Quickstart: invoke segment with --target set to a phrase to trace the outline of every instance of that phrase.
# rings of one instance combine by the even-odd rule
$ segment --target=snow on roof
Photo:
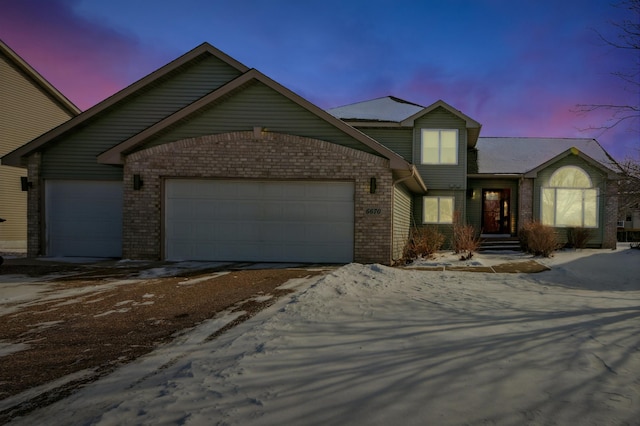
[[[340,119],[345,120],[366,120],[377,121],[400,122],[424,109],[424,107],[392,96],[389,96],[356,103],[330,109],[327,112]]]
[[[521,174],[531,170],[573,147],[612,170],[617,170],[616,164],[595,139],[549,138],[503,137],[479,137],[476,147],[478,151],[478,173],[485,174]]]

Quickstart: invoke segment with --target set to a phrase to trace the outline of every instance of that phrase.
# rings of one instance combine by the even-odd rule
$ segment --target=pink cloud
[[[3,12],[0,16],[0,38],[52,84],[80,108],[85,110],[162,65],[170,58],[160,58],[159,54],[143,47],[133,36],[113,30],[97,22],[93,22],[78,15],[72,10],[76,0],[50,0],[46,2],[35,0],[12,1],[11,6],[3,8]]]

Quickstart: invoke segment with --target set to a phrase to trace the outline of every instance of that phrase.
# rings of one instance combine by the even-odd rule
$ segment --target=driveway
[[[228,319],[210,338],[245,320],[293,290],[280,288],[283,283],[320,274],[326,269],[295,265],[220,264],[210,263],[123,262],[111,261],[74,263],[14,258],[8,259],[0,269],[0,352],[3,367],[0,371],[0,422],[53,402],[71,393],[78,387],[90,382],[143,355],[208,319],[224,316]]]

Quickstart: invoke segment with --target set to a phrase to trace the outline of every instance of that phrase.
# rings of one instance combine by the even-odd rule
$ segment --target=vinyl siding
[[[412,197],[408,190],[403,185],[399,185],[394,188],[393,215],[392,258],[394,260],[401,259],[405,245],[408,240],[411,226],[412,202]]]
[[[213,134],[219,134],[234,131],[251,131],[255,127],[261,127],[270,132],[283,133],[323,140],[377,155],[373,150],[264,84],[255,82],[228,97],[221,102],[207,108],[196,115],[167,129],[160,135],[150,140],[141,149],[187,138]]]
[[[543,170],[539,172],[534,182],[533,215],[536,220],[541,220],[541,188],[547,186],[551,175],[558,169],[562,167],[571,165],[579,167],[585,171],[591,178],[593,187],[598,189],[598,228],[591,228],[592,237],[589,241],[588,245],[601,245],[603,241],[605,217],[604,219],[605,205],[604,195],[606,194],[606,176],[599,170],[593,167],[578,157],[574,156],[569,156],[562,159]],[[555,228],[561,242],[567,242],[567,228]]]
[[[477,232],[482,232],[482,189],[510,189],[510,211],[511,229],[512,233],[517,233],[517,229],[521,226],[517,223],[518,213],[518,180],[494,179],[470,179],[468,185],[468,191],[474,190],[473,197],[466,197],[467,213],[467,223],[471,224]]]
[[[8,58],[0,53],[0,157],[10,152],[72,117],[60,104],[41,88],[30,77],[14,66]],[[20,177],[26,176],[26,169],[0,165],[0,217],[8,221],[0,225],[0,248],[9,249],[24,249],[26,245],[26,192],[21,192]]]
[[[449,224],[436,225],[423,223],[423,195],[415,195],[413,198],[413,212],[416,224],[419,226],[436,226],[442,234],[446,237],[444,245],[444,248],[452,248],[451,242],[453,233],[453,226]],[[425,196],[439,196],[454,197],[454,212],[459,212],[462,218],[466,216],[465,191],[433,190],[431,188]]]
[[[42,176],[47,179],[98,179],[117,180],[122,179],[122,168],[109,165],[98,164],[96,160],[97,155],[125,140],[219,87],[240,74],[236,69],[212,56],[207,56],[189,63],[146,88],[145,92],[138,92],[105,111],[59,142],[54,144],[43,153]]]
[[[413,128],[357,128],[361,131],[372,138],[376,140],[388,148],[400,155],[409,162],[413,162]]]
[[[467,135],[464,121],[442,107],[440,107],[415,121],[414,125],[413,140],[413,156],[416,160],[414,163],[428,188],[433,189],[466,189],[467,157]],[[458,165],[424,165],[420,164],[421,152],[421,130],[426,128],[431,129],[457,129],[459,138],[458,143]]]

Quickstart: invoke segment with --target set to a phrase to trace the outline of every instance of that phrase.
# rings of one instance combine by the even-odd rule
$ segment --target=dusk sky
[[[582,116],[575,113],[576,104],[638,105],[638,89],[611,74],[615,72],[631,72],[638,63],[638,51],[617,49],[605,44],[596,31],[615,41],[617,30],[613,23],[632,18],[628,11],[614,6],[617,0],[240,0],[231,1],[209,0],[0,0],[0,38],[80,108],[85,110],[205,41],[251,68],[255,68],[324,109],[383,96],[391,95],[426,106],[441,99],[483,124],[481,136],[594,137],[617,159],[640,156],[639,121],[624,123],[607,132],[580,130],[607,124],[610,111]]]

